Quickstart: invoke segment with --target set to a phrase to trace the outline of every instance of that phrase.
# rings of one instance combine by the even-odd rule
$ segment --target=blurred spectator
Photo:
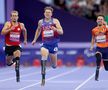
[[[63,60],[62,59],[58,59],[57,62],[57,66],[59,67],[63,66]]]
[[[85,60],[83,56],[81,55],[79,55],[76,59],[76,66],[81,67],[85,65]]]
[[[39,0],[49,5],[53,5],[53,0]]]
[[[60,9],[60,8],[65,10],[69,12],[70,14],[80,16],[85,17],[92,20],[96,20],[96,17],[101,14],[105,15],[105,19],[107,22],[108,24],[108,0],[40,0],[47,3],[48,4],[53,5],[58,8]]]
[[[70,9],[72,5],[73,1],[72,3],[73,0],[66,0],[66,5],[67,9]]]
[[[108,25],[108,0],[101,0],[100,3],[99,7],[99,11],[97,13],[96,11],[96,16],[100,15],[100,14],[105,16],[105,20],[107,23]]]
[[[103,12],[105,17],[105,21],[107,22],[108,25],[108,0],[106,0],[103,6]]]
[[[71,7],[69,8],[69,12],[74,15],[77,15],[82,16],[82,9],[79,5],[79,0],[73,0],[71,4]]]
[[[66,1],[64,0],[54,0],[54,4],[57,8],[61,8],[62,9],[67,10],[66,3]]]
[[[40,60],[38,59],[34,59],[33,62],[33,66],[39,67],[41,64],[40,65]]]
[[[67,67],[72,67],[73,65],[71,61],[67,61],[65,65]]]
[[[94,0],[86,0],[86,5],[84,13],[85,13],[85,17],[87,17],[89,19],[95,19],[94,8]]]

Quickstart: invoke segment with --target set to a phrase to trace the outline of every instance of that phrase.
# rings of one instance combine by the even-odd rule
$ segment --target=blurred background
[[[0,31],[1,31],[5,22],[10,20],[10,12],[13,10],[17,10],[19,13],[19,21],[24,23],[28,33],[28,45],[26,46],[23,45],[23,37],[21,38],[22,42],[22,47],[23,49],[21,59],[21,65],[26,67],[29,66],[34,66],[39,67],[40,65],[40,58],[41,60],[40,53],[40,49],[41,37],[39,37],[38,42],[33,46],[31,45],[31,41],[33,40],[35,33],[36,27],[37,29],[37,24],[39,19],[44,18],[43,11],[44,7],[47,6],[51,6],[54,8],[54,12],[53,17],[58,18],[62,26],[64,31],[64,35],[61,37],[61,41],[59,44],[58,61],[58,65],[59,67],[64,66],[70,67],[73,66],[85,66],[85,65],[93,67],[95,64],[94,52],[89,52],[91,37],[91,30],[96,26],[96,22],[95,21],[97,16],[101,14],[105,15],[105,19],[108,23],[108,0],[0,0]],[[1,36],[0,34],[0,67],[2,67],[6,66],[5,60],[4,45],[5,47],[4,40],[5,42],[4,36]],[[50,60],[48,60],[47,65],[48,66],[50,66]]]

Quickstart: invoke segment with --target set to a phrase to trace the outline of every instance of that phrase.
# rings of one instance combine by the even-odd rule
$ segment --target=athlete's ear
[[[45,13],[44,11],[44,15],[45,17]]]
[[[12,20],[12,16],[10,16],[11,21]]]
[[[52,18],[53,13],[52,11],[51,16]]]
[[[18,18],[19,20],[19,15]]]

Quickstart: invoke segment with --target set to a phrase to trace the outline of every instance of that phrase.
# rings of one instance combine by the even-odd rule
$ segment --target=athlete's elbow
[[[4,32],[1,31],[1,35],[4,35]]]
[[[63,31],[62,31],[58,34],[63,35]]]

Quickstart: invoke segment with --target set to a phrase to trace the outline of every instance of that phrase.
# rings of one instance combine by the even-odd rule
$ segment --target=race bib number
[[[44,31],[43,32],[44,37],[53,37],[54,35],[54,31],[52,30],[47,30],[49,31],[46,30]]]
[[[106,42],[106,36],[104,35],[100,36],[97,36],[96,38],[96,42]]]
[[[18,33],[11,32],[10,35],[10,40],[13,41],[18,42],[20,38],[20,34]]]

